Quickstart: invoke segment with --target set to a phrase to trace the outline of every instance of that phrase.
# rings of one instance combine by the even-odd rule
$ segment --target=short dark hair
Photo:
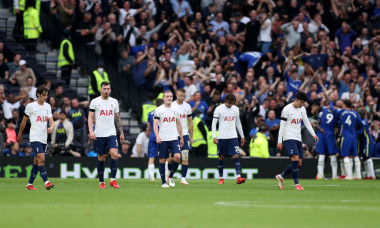
[[[348,108],[352,108],[352,102],[348,99],[344,99],[346,100],[343,100],[344,105]]]
[[[103,81],[101,84],[101,89],[103,86],[107,86],[111,84],[107,81]]]
[[[307,94],[301,91],[298,91],[296,95],[296,99],[304,101],[307,101]]]
[[[214,95],[221,95],[221,92],[219,90],[215,90]]]
[[[37,98],[39,93],[40,95],[44,94],[45,92],[48,93],[49,92],[48,88],[47,88],[43,85],[41,85],[37,88],[36,93]]]
[[[178,91],[177,92],[187,93],[186,92],[186,90],[182,88],[180,88],[176,90]]]
[[[236,102],[236,98],[234,94],[230,93],[226,95],[224,101],[226,102],[224,103],[228,103],[232,104],[230,103],[235,104]]]
[[[164,105],[164,100],[159,98],[159,99],[156,100],[156,107],[158,107],[162,105],[163,103]]]

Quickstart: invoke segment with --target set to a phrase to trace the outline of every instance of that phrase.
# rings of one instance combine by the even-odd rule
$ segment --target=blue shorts
[[[47,147],[46,144],[44,144],[40,142],[31,142],[32,150],[36,155],[40,153],[42,153],[46,154]]]
[[[365,158],[369,158],[373,156],[374,147],[374,143],[369,140],[364,140],[363,143],[361,139],[359,142],[358,140],[359,148],[359,152],[360,156],[364,157]]]
[[[340,156],[346,157],[349,156],[358,156],[358,144],[357,146],[358,141],[356,136],[343,136],[341,137],[340,146]]]
[[[301,142],[297,140],[285,140],[287,141],[283,141],[283,145],[286,152],[287,152],[289,156],[298,155],[299,157],[299,159],[303,159],[303,155],[302,142]]]
[[[108,150],[113,149],[118,149],[118,144],[116,136],[111,136],[107,137],[97,137],[94,146],[96,149],[96,153],[97,151],[98,155],[103,155],[108,153]]]
[[[155,140],[149,140],[148,149],[148,156],[149,158],[153,158],[156,157],[157,153],[157,144]]]
[[[330,154],[328,155],[333,155],[337,153],[337,148],[335,138],[335,134],[323,134],[320,132],[318,132],[317,135],[319,139],[318,143],[316,145],[316,151],[318,154],[325,155]]]
[[[180,145],[178,141],[179,140],[174,140],[170,141],[163,141],[159,144],[157,144],[157,154],[158,158],[169,158],[169,153],[175,154],[176,153],[181,153]]]
[[[182,148],[181,146],[181,151],[186,150],[191,150],[191,145],[189,135],[185,135],[183,136],[184,144]],[[179,136],[178,141],[180,141],[180,137]]]
[[[218,155],[224,155],[228,156],[239,155],[239,145],[238,138],[234,138],[230,139],[218,139],[217,150],[218,148]]]

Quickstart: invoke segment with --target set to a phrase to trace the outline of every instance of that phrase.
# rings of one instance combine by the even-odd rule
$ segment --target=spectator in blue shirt
[[[274,110],[269,110],[268,113],[268,117],[265,121],[266,125],[268,125],[271,130],[275,130],[279,129],[280,124],[280,120],[278,119],[276,119],[276,115]]]
[[[212,29],[214,33],[216,33],[218,37],[223,36],[230,32],[229,25],[226,21],[223,20],[223,15],[220,11],[216,16],[216,19],[210,22],[211,26],[212,24]]]
[[[173,10],[175,14],[176,14],[178,18],[181,18],[186,15],[192,15],[194,14],[189,3],[187,1],[183,0],[170,0],[170,2],[172,5]]]
[[[192,114],[197,109],[201,110],[203,115],[203,120],[205,120],[205,116],[207,116],[208,106],[206,102],[202,100],[202,97],[201,92],[197,91],[194,95],[194,101],[189,102],[189,106],[190,105],[192,109]]]
[[[342,54],[346,48],[347,47],[351,47],[352,42],[353,42],[357,35],[350,27],[347,23],[348,22],[342,22],[342,26],[336,31],[335,36],[338,40],[339,48]]]
[[[302,59],[303,62],[306,63],[312,67],[314,71],[316,71],[321,67],[323,67],[328,57],[328,55],[326,54],[318,54],[318,44],[313,44],[311,47],[311,54],[307,56],[303,56]],[[324,53],[324,50],[323,51]]]

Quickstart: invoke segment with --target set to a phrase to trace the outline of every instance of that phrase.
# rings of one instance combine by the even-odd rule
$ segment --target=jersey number
[[[348,116],[345,122],[348,126],[350,126],[352,122],[350,118],[350,116]]]
[[[188,143],[188,147],[192,146],[191,145],[189,140]]]
[[[180,145],[176,145],[178,146],[178,150],[180,151],[181,150]]]
[[[239,147],[237,146],[235,146],[235,152],[239,154]]]
[[[326,115],[327,123],[328,124],[332,122],[330,121],[332,121],[334,117],[333,114],[328,114]]]

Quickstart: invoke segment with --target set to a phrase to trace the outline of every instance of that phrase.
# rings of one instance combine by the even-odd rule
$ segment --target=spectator
[[[150,130],[145,127],[144,125],[143,130],[137,137],[135,145],[133,146],[132,153],[131,157],[140,157],[138,158],[146,157],[148,152],[149,137],[150,131]]]
[[[21,54],[17,53],[16,52],[13,58],[13,61],[9,63],[8,62],[9,75],[12,75],[21,68],[19,62],[21,59]]]
[[[257,38],[260,34],[260,23],[257,19],[257,14],[256,10],[251,10],[250,13],[250,17],[251,21],[246,24],[246,34],[244,46],[247,51],[256,51],[258,50],[257,45],[258,47]]]
[[[269,153],[268,140],[266,135],[267,128],[264,126],[260,126],[259,129],[254,138],[251,139],[250,148],[250,156],[253,157],[265,158],[269,158]]]
[[[17,143],[17,138],[16,127],[15,123],[13,119],[9,119],[8,121],[7,119],[6,127],[7,125],[6,129],[6,133],[7,137],[6,143],[12,143],[10,142]]]
[[[355,93],[356,83],[352,81],[349,84],[349,91],[347,92],[342,93],[341,99],[343,100],[350,99],[353,104],[358,102],[360,101],[360,97],[359,94]]]
[[[7,140],[7,135],[5,127],[3,124],[3,123],[0,123],[0,150],[2,150],[3,149],[5,144]],[[4,118],[2,117],[1,116],[2,120],[1,122],[2,122],[3,122]]]
[[[23,145],[21,145],[23,149],[22,150],[20,154],[21,157],[33,157],[35,156],[35,152],[34,154],[32,146],[30,142],[28,142]]]
[[[3,156],[14,157],[18,157],[20,156],[19,145],[17,142],[12,142],[8,144],[6,149],[3,152]]]
[[[219,12],[216,15],[216,19],[210,22],[210,23],[212,26],[212,31],[219,37],[224,36],[230,32],[229,24],[225,21],[223,19],[223,13]]]
[[[346,47],[351,47],[351,43],[353,42],[357,35],[355,31],[353,31],[347,22],[342,22],[342,24],[340,28],[335,32],[336,44],[337,42],[339,46],[339,50],[343,53],[345,51]]]
[[[3,53],[0,53],[0,79],[8,79],[9,77],[9,71],[7,63],[5,63],[5,61]]]
[[[261,24],[260,28],[259,43],[260,41],[261,51],[263,53],[268,53],[270,49],[270,47],[272,43],[271,32],[272,24],[271,20],[268,16],[266,12],[262,12],[260,16],[260,24]]]
[[[33,78],[33,86],[35,86],[37,81],[37,80],[34,73],[32,69],[27,67],[26,62],[25,60],[21,60],[20,59],[19,64],[21,67],[21,69],[15,72],[9,79],[12,84],[16,84],[21,87],[27,87],[26,80],[29,76]]]
[[[55,0],[52,0],[50,5],[51,7],[51,14],[55,14],[57,19],[59,20],[61,25],[66,29],[68,27],[73,23],[74,19],[74,12],[75,6],[70,3],[70,0],[57,0],[57,4]]]
[[[186,92],[186,96],[185,101],[188,103],[195,100],[195,93],[198,91],[196,87],[193,83],[193,77],[191,76],[186,76],[184,79],[185,86],[184,88]],[[195,107],[194,111],[196,109]]]
[[[63,103],[63,97],[64,99],[63,92],[63,86],[60,84],[56,85],[55,88],[54,93],[50,96],[54,98],[56,103],[55,106],[61,108],[61,107]]]
[[[104,69],[105,65],[103,61],[98,61],[97,65],[97,69],[93,71],[89,79],[89,84],[88,91],[91,100],[95,98],[100,95],[101,83],[104,81],[110,82],[108,75],[108,74]]]
[[[33,81],[33,77],[29,76],[26,79],[26,87],[28,92],[29,98],[32,98],[33,100],[37,100],[36,93],[37,88],[33,85],[34,79]]]
[[[175,15],[179,18],[181,18],[185,16],[190,16],[194,14],[189,4],[186,0],[170,0],[171,5]]]
[[[131,153],[130,150],[131,144],[129,140],[124,140],[124,141],[121,146],[121,150],[119,154],[119,157],[131,157]]]
[[[71,155],[75,157],[80,157],[80,153],[76,152],[72,150],[72,144],[74,136],[73,124],[67,119],[66,118],[66,113],[64,112],[60,112],[59,115],[59,120],[55,121],[52,135],[51,140],[51,145],[53,145],[53,150],[54,150],[53,154],[62,155]],[[61,152],[64,151],[64,153]]]
[[[17,109],[20,107],[20,102],[16,100],[15,96],[13,94],[9,94],[7,98],[3,100],[2,107],[4,114],[5,119],[11,119],[12,117],[12,110]]]
[[[72,122],[74,130],[74,137],[73,142],[74,150],[79,152],[83,155],[86,150],[85,142],[87,141],[87,133],[85,128],[86,116],[83,107],[88,107],[88,101],[85,101],[81,103],[80,104],[77,98],[73,98],[71,101],[71,106],[68,112],[67,113],[68,119]]]
[[[128,16],[132,16],[132,17],[139,14],[145,10],[151,3],[152,2],[149,2],[142,7],[138,9],[133,9],[130,7],[130,3],[129,1],[125,1],[123,4],[123,8],[120,9],[117,5],[117,2],[113,2],[113,6],[117,11],[119,19],[119,24],[122,26],[127,15]]]
[[[301,28],[298,21],[296,20],[291,21],[293,22],[286,23],[281,26],[281,31],[282,29],[285,33],[285,37],[287,40],[287,47],[289,48],[293,48],[293,46],[302,44],[301,43],[301,36],[298,31]]]
[[[136,60],[134,56],[129,56],[129,55],[127,50],[123,50],[121,53],[121,58],[118,63],[118,72],[121,73],[128,73],[126,72],[130,71],[133,66],[134,61]]]

